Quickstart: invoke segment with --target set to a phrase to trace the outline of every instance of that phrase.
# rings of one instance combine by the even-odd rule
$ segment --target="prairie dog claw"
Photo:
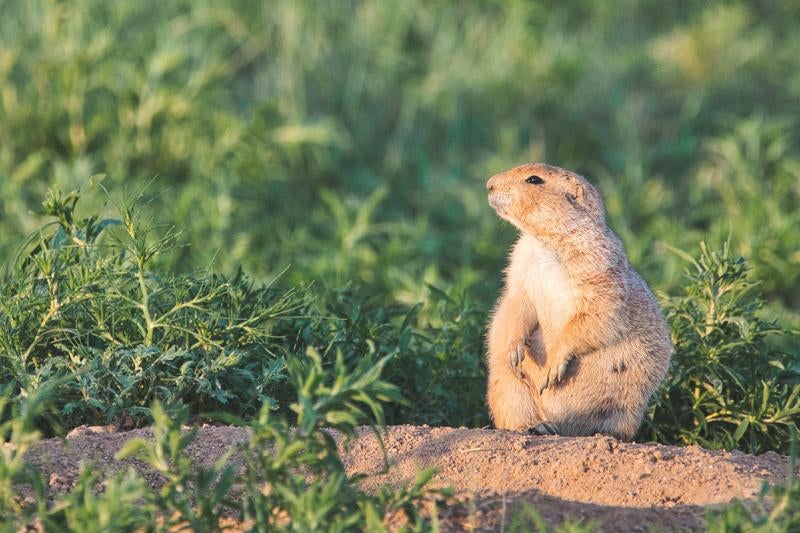
[[[528,429],[528,433],[536,435],[558,435],[559,431],[558,427],[554,424],[548,421],[543,421],[538,424]]]
[[[523,343],[519,343],[510,351],[509,356],[511,368],[514,373],[519,379],[523,379],[522,366],[525,356],[525,348]]]
[[[539,392],[540,394],[546,389],[558,383],[562,383],[565,379],[570,369],[572,358],[570,357],[560,363],[556,369],[548,368],[547,372],[539,386]]]
[[[561,382],[565,379],[566,375],[571,363],[571,359],[568,359],[560,364],[558,368],[557,375],[557,382]]]

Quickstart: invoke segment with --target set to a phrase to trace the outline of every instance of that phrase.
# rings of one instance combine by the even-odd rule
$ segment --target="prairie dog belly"
[[[628,339],[585,355],[578,360],[570,378],[560,386],[547,389],[541,396],[542,405],[545,416],[558,425],[564,435],[586,434],[588,428],[603,432],[603,423],[616,424],[623,418],[635,418],[637,424],[650,397],[641,391],[655,389],[663,374],[653,367],[638,339]]]
[[[565,267],[561,264],[555,252],[546,247],[536,239],[523,234],[514,250],[511,263],[512,269],[509,273],[509,277],[516,289],[525,291],[528,298],[534,308],[545,338],[556,333],[570,318],[575,313],[576,294]]]

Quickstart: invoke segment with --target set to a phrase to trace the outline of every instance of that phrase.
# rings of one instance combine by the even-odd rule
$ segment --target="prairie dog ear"
[[[579,183],[574,183],[570,188],[571,190],[566,194],[567,198],[571,203],[579,205],[581,207],[586,208],[586,197],[584,187]]]
[[[587,182],[578,182],[570,184],[569,190],[566,194],[568,201],[575,206],[582,209],[593,217],[599,220],[603,220],[605,215],[600,194],[594,186]]]

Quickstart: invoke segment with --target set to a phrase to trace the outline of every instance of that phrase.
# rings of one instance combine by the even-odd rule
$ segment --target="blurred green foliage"
[[[182,270],[209,266],[231,273],[240,265],[261,280],[271,279],[289,264],[288,281],[326,280],[336,286],[347,283],[410,305],[429,297],[428,284],[467,289],[487,308],[498,289],[504,254],[515,234],[486,207],[482,183],[491,174],[527,160],[545,160],[583,173],[602,187],[612,226],[621,234],[634,264],[660,289],[678,287],[683,263],[663,245],[692,250],[704,236],[717,243],[730,235],[735,250],[748,257],[768,299],[768,312],[797,328],[800,306],[800,152],[796,106],[800,98],[800,34],[795,23],[800,13],[797,2],[684,2],[680,6],[651,1],[595,2],[485,2],[467,7],[457,2],[306,1],[210,2],[2,0],[0,23],[0,251],[10,253],[15,243],[39,225],[33,213],[48,187],[75,190],[92,174],[107,173],[105,186],[115,192],[149,183],[158,220],[182,228],[184,246],[161,259]]]
[[[270,506],[288,511],[299,528],[325,521],[347,530],[378,523],[385,512],[404,508],[414,528],[427,527],[417,513],[425,483],[367,498],[346,479],[322,424],[348,431],[358,422],[404,422],[477,426],[486,424],[483,325],[501,282],[501,269],[515,232],[485,206],[485,178],[523,161],[544,160],[586,174],[603,192],[610,223],[625,242],[631,261],[661,294],[676,345],[675,366],[649,412],[642,435],[662,441],[785,453],[800,407],[798,338],[781,330],[800,329],[800,55],[799,2],[735,1],[461,2],[324,0],[216,1],[0,0],[0,381],[8,387],[0,405],[4,446],[0,471],[0,504],[14,529],[19,517],[79,529],[123,529],[152,522],[156,513],[202,527],[215,527],[232,478],[225,464],[194,472],[181,457],[180,416],[171,424],[154,400],[184,404],[193,415],[215,409],[250,419],[253,469],[238,509],[258,525],[275,528],[278,517],[256,515]],[[137,444],[171,481],[156,495],[130,472],[108,481],[103,496],[92,498],[98,480],[87,468],[72,493],[48,509],[43,482],[21,458],[41,430],[56,431],[56,416],[63,427],[131,418],[138,424],[153,417],[160,437],[153,445]],[[725,531],[747,521],[764,528],[796,523],[796,480],[771,494],[779,515],[730,508],[713,525]],[[276,466],[271,455],[257,453],[276,444],[298,471],[315,471],[327,480],[322,490],[309,492],[297,471]],[[40,498],[30,509],[13,496],[15,483],[26,482]],[[55,417],[32,409],[42,394],[50,394]],[[703,240],[728,246],[703,248],[683,275],[686,260]],[[287,421],[310,424],[306,435],[289,434]],[[174,489],[184,485],[202,488],[200,501]],[[539,523],[533,514],[518,519],[520,528]],[[265,478],[283,491],[259,491]],[[89,181],[108,191],[85,194]]]
[[[387,406],[388,420],[473,425],[487,423],[483,397],[483,325],[501,282],[501,269],[515,232],[486,207],[484,181],[491,174],[522,162],[541,159],[581,172],[600,186],[612,226],[622,237],[634,266],[663,294],[684,294],[695,281],[682,276],[686,258],[670,249],[694,251],[699,241],[730,242],[735,253],[747,257],[766,303],[763,310],[742,312],[743,320],[800,328],[800,143],[796,103],[800,101],[799,6],[796,2],[524,2],[333,1],[143,2],[0,0],[0,253],[7,261],[0,308],[3,378],[23,397],[49,378],[77,376],[61,385],[67,424],[146,413],[153,397],[184,398],[194,411],[223,408],[249,417],[261,402],[286,407],[285,362],[311,345],[328,359],[341,350],[353,368],[362,356],[392,356],[384,372],[415,404]],[[798,360],[796,337],[764,334],[740,350],[747,332],[722,325],[719,337],[731,359],[760,350],[791,370]],[[719,446],[775,447],[785,438],[753,434],[758,410],[749,409],[750,426],[737,435],[742,419],[710,439]],[[675,308],[672,325],[686,362],[709,340],[691,336],[693,306],[706,304],[702,298]],[[74,213],[75,197],[52,194],[42,210],[55,220],[41,232],[40,202],[49,190],[77,190],[101,173],[107,193],[83,194],[84,214]],[[700,402],[684,423],[695,424],[720,404]],[[749,388],[778,377],[758,375],[746,384],[744,397],[761,399]],[[785,405],[794,384],[792,373],[777,396]],[[114,212],[104,202],[131,197]],[[653,411],[657,425],[675,416]],[[134,222],[133,204],[147,215]]]

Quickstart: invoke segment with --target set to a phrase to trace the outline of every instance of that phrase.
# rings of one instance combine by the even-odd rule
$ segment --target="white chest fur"
[[[557,331],[576,311],[577,294],[564,265],[560,263],[556,253],[545,246],[535,238],[523,234],[515,247],[512,256],[511,268],[509,272],[509,281],[512,286],[511,290],[524,290],[535,310],[540,324],[545,333]]]

